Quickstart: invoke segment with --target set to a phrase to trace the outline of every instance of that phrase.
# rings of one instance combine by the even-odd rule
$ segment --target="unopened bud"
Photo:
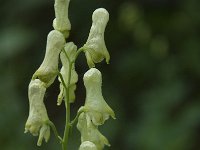
[[[61,61],[63,66],[62,67],[60,72],[63,77],[65,83],[67,86],[69,74],[69,61],[66,56],[65,53],[67,54],[67,55],[71,62],[72,61],[75,59],[76,52],[77,50],[77,46],[72,42],[70,42],[65,45],[64,50],[65,52],[62,51],[60,55]],[[75,98],[75,93],[74,93],[76,89],[76,84],[78,80],[78,75],[76,71],[75,70],[75,66],[73,63],[71,70],[71,76],[69,88],[69,99],[70,103],[74,102]],[[58,78],[60,82],[60,94],[58,95],[58,99],[57,104],[60,105],[64,97],[65,93],[65,89],[62,83],[60,78]]]

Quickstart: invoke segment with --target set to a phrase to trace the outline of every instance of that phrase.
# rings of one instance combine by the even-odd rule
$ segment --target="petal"
[[[46,143],[49,139],[50,137],[50,127],[48,125],[44,124],[40,130],[40,133],[37,144],[39,146],[43,145],[42,144],[43,139],[45,139]]]
[[[81,115],[79,117],[77,127],[78,129],[81,133],[81,141],[83,142],[85,141],[89,141],[95,144],[98,150],[99,149],[103,149],[104,145],[110,146],[110,145],[108,141],[105,136],[104,136],[99,132],[98,127],[93,124],[91,120],[87,118],[87,113],[81,113]]]
[[[89,52],[87,51],[85,51],[85,55],[87,60],[87,65],[88,63],[89,68],[95,67],[95,65],[91,56]]]
[[[79,150],[97,150],[97,148],[94,143],[93,143],[89,141],[84,141],[86,142],[83,142],[80,146]]]

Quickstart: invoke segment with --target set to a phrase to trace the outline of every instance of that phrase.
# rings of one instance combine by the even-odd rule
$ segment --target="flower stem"
[[[62,145],[62,150],[66,150],[68,149],[67,147],[68,145],[69,133],[71,125],[70,118],[70,101],[69,92],[71,77],[72,66],[74,65],[75,61],[80,53],[81,51],[82,53],[83,49],[79,49],[76,54],[75,59],[71,61],[69,57],[65,51],[64,52],[67,59],[69,63],[68,78],[66,85],[65,83],[63,84],[65,89],[65,99],[66,115],[66,119],[65,128]],[[62,82],[64,82],[64,81],[61,74],[59,74],[60,77]]]
[[[70,61],[69,63],[69,68],[68,73],[69,77],[68,75],[67,88],[65,94],[65,100],[66,114],[66,118],[65,129],[64,133],[63,142],[62,144],[63,150],[67,150],[68,140],[69,135],[70,123],[70,109],[69,94],[69,88],[71,77],[72,64],[73,65]]]
[[[54,133],[54,134],[59,141],[61,143],[62,143],[62,139],[59,135],[57,130],[54,124],[54,123],[49,120],[48,119],[47,124],[49,124],[52,129]]]
[[[70,123],[70,124],[72,128],[74,124],[75,124],[79,117],[82,112],[84,112],[84,110],[81,106],[81,110],[80,108],[79,111],[78,111],[76,116],[75,117]]]

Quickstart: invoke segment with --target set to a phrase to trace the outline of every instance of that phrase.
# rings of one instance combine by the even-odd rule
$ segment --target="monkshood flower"
[[[95,144],[89,141],[86,141],[82,143],[81,144],[79,148],[79,150],[97,150],[97,148]]]
[[[64,37],[68,37],[69,35],[69,30],[71,30],[71,24],[68,17],[68,12],[69,4],[70,0],[55,0],[54,9],[55,7],[55,17],[56,17],[53,22],[53,26],[55,30],[57,30],[61,32],[66,36]]]
[[[108,105],[104,99],[102,95],[102,88],[101,90],[102,82],[102,77],[101,73],[98,69],[94,68],[91,68],[85,73],[83,79],[86,90],[86,96],[85,105],[83,106],[84,110],[86,113],[86,117],[90,119],[88,120],[92,120],[93,123],[98,126],[98,125],[102,125],[109,117],[110,116],[115,119],[115,116],[114,112]]]
[[[76,84],[78,80],[78,75],[76,71],[75,72],[75,67],[73,63],[71,70],[71,78],[69,88],[69,99],[70,103],[74,102],[75,98],[75,93],[74,93],[76,89]],[[62,67],[60,72],[62,75],[65,83],[67,86],[69,74],[69,61],[66,57],[65,53],[62,51],[60,55],[60,58],[63,66]],[[64,51],[65,51],[67,55],[71,62],[72,61],[76,58],[75,57],[77,49],[77,46],[72,42],[70,42],[65,44]],[[65,95],[65,90],[60,78],[59,77],[60,85],[60,94],[58,96],[57,104],[60,105]]]
[[[30,81],[28,94],[29,100],[29,114],[28,119],[25,125],[25,133],[29,132],[34,136],[38,136],[39,134],[39,137],[37,145],[39,146],[42,144],[42,140],[45,139],[46,143],[49,140],[50,136],[50,128],[47,123],[49,120],[45,106],[43,102],[44,95],[46,91],[46,88],[43,82],[42,82],[38,79],[37,79]]]
[[[86,115],[86,113],[82,112],[84,113],[81,113],[78,119],[78,122],[77,127],[81,134],[81,141],[82,143],[86,141],[90,141],[90,142],[94,143],[97,149],[97,150],[101,150],[103,149],[105,145],[110,146],[110,145],[106,137],[101,134],[98,129],[98,127],[93,124],[91,120],[87,120]]]
[[[102,8],[101,8],[94,10],[92,17],[92,25],[90,31],[89,36],[87,40],[86,44],[84,44],[83,49],[84,49],[88,65],[90,68],[95,66],[95,63],[99,63],[100,62],[105,58],[107,63],[109,63],[110,57],[109,53],[106,47],[104,39],[104,34],[107,23],[109,19],[109,14],[106,9]]]
[[[58,71],[58,60],[61,49],[63,48],[65,43],[65,39],[62,33],[58,31],[54,30],[48,34],[47,41],[46,51],[44,59],[42,63],[36,72],[34,73],[33,78],[33,79],[37,79],[38,78],[47,85],[44,85],[47,87],[51,85],[54,81],[57,75]]]

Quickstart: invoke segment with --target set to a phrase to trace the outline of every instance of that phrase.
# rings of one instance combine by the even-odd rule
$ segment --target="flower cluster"
[[[54,28],[55,30],[50,31],[47,37],[46,52],[42,63],[40,66],[33,75],[33,76],[29,85],[28,95],[29,97],[29,104],[30,106],[29,111],[29,115],[27,121],[25,125],[25,133],[30,132],[32,135],[37,136],[39,135],[38,144],[36,145],[41,146],[43,138],[47,142],[50,137],[50,127],[49,123],[50,121],[47,114],[46,108],[43,102],[44,101],[44,97],[46,90],[54,81],[58,74],[59,69],[58,68],[59,60],[59,56],[66,43],[65,40],[66,35],[65,34],[65,30],[70,30],[71,26],[69,21],[68,18],[68,7],[69,1],[67,0],[56,0],[55,3],[56,16],[57,20],[55,18],[54,23]],[[61,17],[64,13],[65,15],[65,19]]]
[[[86,96],[85,105],[78,111],[83,111],[79,117],[77,127],[81,133],[81,139],[82,143],[88,141],[94,144],[96,147],[92,146],[95,147],[92,149],[102,150],[105,144],[106,145],[110,145],[107,139],[99,132],[98,127],[98,126],[103,124],[110,116],[115,120],[115,116],[114,112],[108,105],[104,99],[102,95],[102,88],[101,90],[102,82],[102,77],[101,73],[98,69],[94,68],[92,68],[86,72],[83,79],[86,90]]]
[[[99,63],[105,58],[106,62],[109,64],[110,56],[105,44],[104,37],[105,29],[109,19],[109,14],[106,9],[102,8],[97,9],[93,12],[92,19],[92,24],[88,38],[85,44],[78,50],[77,47],[73,42],[66,42],[66,38],[68,37],[71,26],[68,16],[68,9],[70,0],[55,0],[55,6],[54,4],[56,18],[54,19],[53,24],[54,29],[49,33],[47,37],[46,52],[42,63],[33,75],[28,90],[29,106],[29,115],[25,125],[25,133],[29,132],[34,136],[39,136],[37,145],[41,147],[43,139],[47,142],[50,137],[50,128],[52,128],[54,133],[62,145],[63,150],[67,150],[67,142],[70,129],[74,123],[78,119],[77,127],[81,134],[81,144],[78,150],[102,150],[105,145],[110,146],[108,139],[99,132],[98,127],[104,123],[110,116],[115,119],[114,111],[108,106],[102,94],[102,76],[100,71],[95,68],[95,63]],[[55,126],[49,119],[44,102],[44,97],[46,90],[55,80],[57,76],[60,83],[60,92],[57,101],[57,105],[61,105],[62,101],[65,100],[66,114],[66,125],[63,139],[59,136]],[[75,96],[76,84],[78,81],[78,75],[75,69],[75,61],[80,52],[84,52],[90,69],[85,73],[83,79],[86,90],[86,96],[85,105],[80,108],[77,115],[73,121],[70,121],[70,103],[75,102]],[[59,69],[59,58],[63,66]]]

